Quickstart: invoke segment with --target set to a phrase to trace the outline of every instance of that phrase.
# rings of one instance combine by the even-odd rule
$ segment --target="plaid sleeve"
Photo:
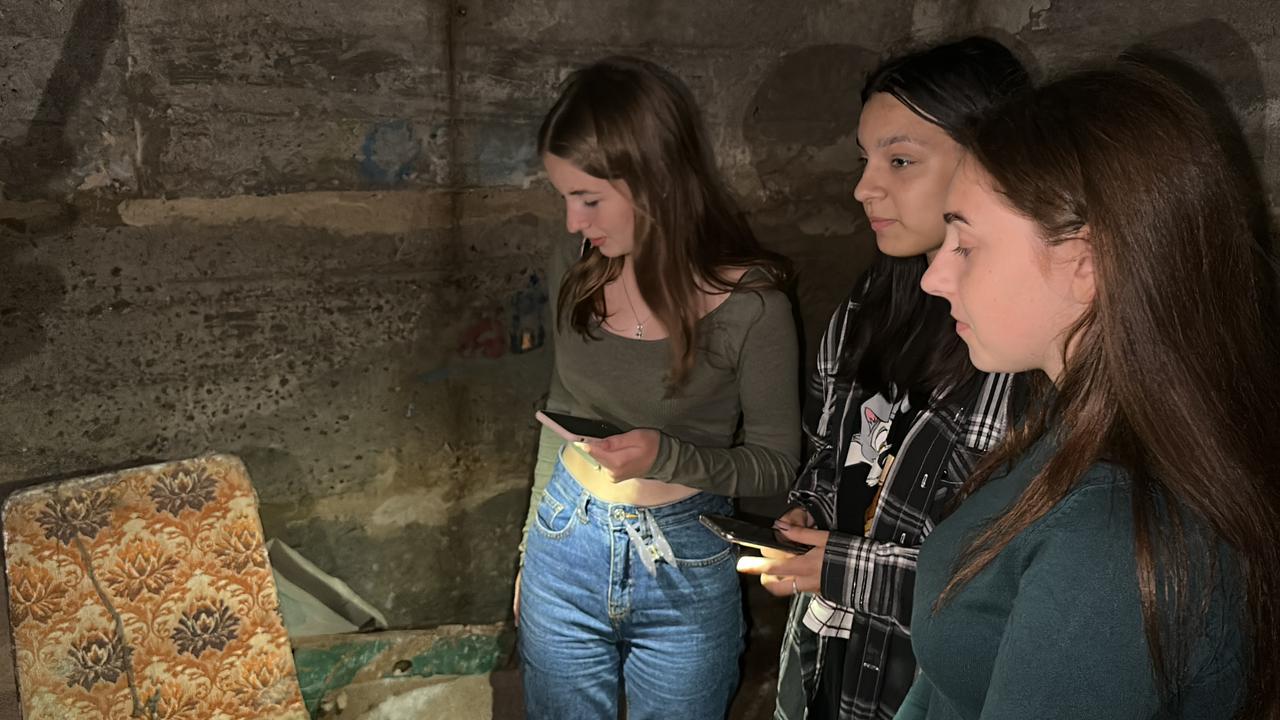
[[[820,592],[828,601],[877,617],[891,619],[903,628],[910,628],[913,594],[918,548],[910,548],[890,543],[872,541],[864,537],[832,532],[829,537],[822,565]]]
[[[839,448],[836,441],[842,424],[844,408],[850,389],[838,378],[839,364],[845,342],[852,335],[851,320],[860,305],[861,286],[833,313],[818,349],[815,367],[807,385],[802,427],[807,459],[795,481],[788,497],[790,504],[804,506],[818,522],[819,526],[829,528],[834,526],[836,488],[840,470]]]

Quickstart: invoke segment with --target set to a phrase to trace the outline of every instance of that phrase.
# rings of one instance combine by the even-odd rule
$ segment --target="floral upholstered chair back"
[[[8,498],[3,511],[6,570],[21,703],[26,720],[143,718],[172,720],[305,719],[305,712],[267,558],[255,495],[242,462],[228,454],[208,456],[28,488]]]

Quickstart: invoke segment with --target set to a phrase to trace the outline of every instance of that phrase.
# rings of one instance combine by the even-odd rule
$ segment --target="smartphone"
[[[625,432],[611,424],[601,420],[582,418],[561,413],[537,411],[534,417],[569,442],[589,442]]]
[[[771,527],[715,514],[702,514],[699,519],[708,528],[724,540],[736,544],[760,549],[765,548],[774,549],[796,554],[801,554],[811,550],[811,546],[796,543],[783,538]]]

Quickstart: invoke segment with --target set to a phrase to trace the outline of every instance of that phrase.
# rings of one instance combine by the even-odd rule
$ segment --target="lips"
[[[587,238],[589,243],[594,247],[600,247],[605,242],[605,238],[602,235],[601,237]]]
[[[873,216],[869,216],[868,219],[870,226],[873,231],[878,232],[888,227],[896,222],[894,219],[884,218]]]

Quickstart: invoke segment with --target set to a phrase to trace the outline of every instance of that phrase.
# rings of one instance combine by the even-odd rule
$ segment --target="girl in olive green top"
[[[962,487],[963,501],[927,540],[920,552],[912,627],[920,674],[897,718],[1012,720],[1016,718],[1278,718],[1280,558],[1273,535],[1280,522],[1275,480],[1280,474],[1274,433],[1280,422],[1275,356],[1263,328],[1274,327],[1274,311],[1248,222],[1250,209],[1205,112],[1173,84],[1149,71],[1125,65],[1060,79],[1016,100],[981,122],[947,196],[948,240],[921,282],[926,291],[947,299],[976,368],[992,372],[1043,371],[1046,382],[1022,426]]]
[[[624,690],[628,718],[723,718],[737,683],[743,624],[734,549],[698,522],[700,513],[732,513],[731,496],[780,494],[794,477],[799,451],[798,352],[790,304],[779,288],[786,275],[785,261],[761,249],[722,188],[687,89],[673,76],[648,62],[612,57],[573,73],[539,131],[539,151],[550,182],[564,199],[567,231],[580,237],[558,243],[551,262],[555,363],[546,409],[610,422],[626,432],[591,444],[567,446],[554,433],[543,431],[516,597],[526,718],[617,718]]]

